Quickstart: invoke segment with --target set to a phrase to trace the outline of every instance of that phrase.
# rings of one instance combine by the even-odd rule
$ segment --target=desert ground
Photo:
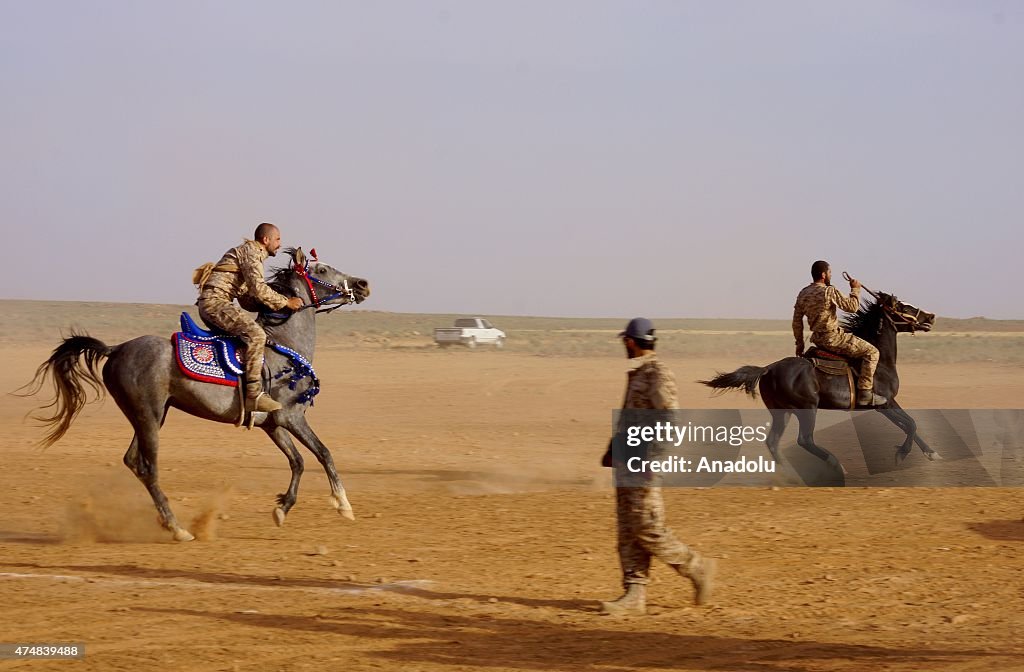
[[[511,326],[505,351],[431,348],[427,328],[448,322],[440,317],[394,318],[341,311],[326,317],[315,364],[324,388],[307,417],[332,451],[357,517],[349,523],[329,507],[326,477],[308,452],[298,503],[280,529],[271,518],[276,496],[288,486],[288,462],[262,432],[212,424],[172,411],[161,434],[160,479],[181,522],[189,521],[197,541],[176,544],[159,526],[149,496],[120,461],[132,432],[112,400],[87,406],[65,438],[43,452],[35,447],[43,432],[25,416],[45,398],[3,397],[0,449],[0,642],[85,643],[86,657],[75,661],[0,661],[0,670],[506,670],[647,669],[794,672],[865,670],[1024,670],[1024,491],[1014,488],[751,488],[665,489],[668,521],[680,538],[719,562],[717,590],[711,606],[692,606],[692,588],[662,564],[654,566],[648,617],[613,619],[597,614],[598,602],[620,594],[611,475],[597,464],[609,436],[610,412],[621,400],[627,364],[613,335],[617,320],[589,323],[545,319]],[[901,403],[907,408],[1024,408],[1024,334],[1020,324],[957,324],[943,332],[942,322],[932,334],[901,338]],[[0,391],[22,386],[73,324],[112,344],[133,334],[173,332],[175,308],[12,304],[15,317],[0,329]],[[738,393],[718,398],[692,381],[748,363],[763,364],[790,354],[785,323],[680,323],[662,333],[663,357],[676,373],[684,408],[755,408],[760,403]]]

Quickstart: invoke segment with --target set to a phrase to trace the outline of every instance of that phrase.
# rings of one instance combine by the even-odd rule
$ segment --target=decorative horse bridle
[[[318,313],[329,313],[345,304],[337,304],[325,309],[321,305],[343,296],[350,303],[355,301],[355,294],[349,285],[348,278],[344,279],[343,285],[339,286],[329,283],[309,274],[309,260],[318,261],[315,248],[311,248],[309,254],[301,270],[297,265],[293,265],[294,272],[304,279],[310,292],[312,300],[309,304],[303,304],[296,312],[309,308],[316,308]],[[335,291],[319,299],[313,283]]]
[[[304,304],[291,313],[269,312],[260,314],[265,318],[286,321],[291,315],[306,309],[315,308],[317,313],[329,313],[345,304],[335,304],[324,309],[323,305],[338,298],[345,297],[347,303],[355,302],[355,292],[349,285],[347,276],[341,286],[332,284],[318,278],[309,273],[309,260],[318,261],[315,248],[311,248],[309,253],[302,267],[293,262],[292,270],[305,281],[311,296],[311,302]],[[315,285],[319,285],[335,291],[319,298]]]

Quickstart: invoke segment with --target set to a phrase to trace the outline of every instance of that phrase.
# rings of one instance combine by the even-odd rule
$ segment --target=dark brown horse
[[[717,390],[742,389],[755,398],[760,390],[761,398],[773,417],[766,443],[775,461],[779,462],[778,445],[790,416],[795,415],[799,423],[798,445],[835,468],[846,471],[834,455],[814,442],[814,434],[817,409],[850,409],[852,392],[845,377],[835,376],[819,377],[812,361],[804,357],[788,357],[763,367],[745,366],[730,373],[720,373],[710,381],[697,381]],[[930,331],[936,316],[899,300],[894,296],[879,292],[875,302],[865,305],[856,313],[846,317],[843,322],[845,330],[875,345],[881,357],[874,376],[874,391],[888,399],[888,403],[875,409],[899,427],[906,435],[904,442],[897,447],[896,458],[898,463],[907,456],[915,442],[929,459],[937,459],[938,455],[916,433],[916,422],[898,405],[899,378],[896,366],[898,332]]]
[[[158,511],[161,523],[181,542],[194,537],[178,523],[158,483],[157,456],[159,444],[158,434],[170,408],[222,423],[237,423],[242,402],[234,388],[193,380],[179,370],[170,338],[159,336],[143,336],[112,347],[82,333],[65,339],[39,368],[25,395],[37,394],[48,376],[52,378],[56,398],[44,408],[53,408],[52,416],[40,418],[51,429],[41,444],[50,446],[64,435],[87,401],[88,388],[100,395],[107,389],[135,431],[123,461],[147,488]],[[339,478],[330,451],[311,429],[305,417],[306,405],[319,386],[311,367],[315,346],[315,313],[330,311],[347,303],[361,303],[369,294],[368,281],[341,273],[328,265],[306,258],[301,249],[284,251],[292,258],[288,267],[277,270],[270,284],[283,295],[303,298],[306,308],[291,314],[272,317],[260,315],[270,340],[299,356],[285,355],[268,347],[264,357],[272,379],[270,395],[284,406],[271,414],[262,413],[256,422],[288,458],[292,474],[288,490],[279,496],[273,519],[280,526],[295,501],[304,463],[291,438],[292,434],[321,462],[330,483],[332,504],[346,519],[355,517]],[[318,298],[314,286],[328,293]],[[97,369],[103,358],[102,378]]]

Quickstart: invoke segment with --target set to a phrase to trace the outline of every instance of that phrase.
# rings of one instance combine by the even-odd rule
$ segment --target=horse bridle
[[[323,304],[341,297],[346,298],[346,303],[355,302],[355,294],[349,285],[347,276],[340,287],[309,274],[309,259],[307,258],[301,270],[297,264],[293,265],[294,271],[305,280],[312,299],[311,303],[305,304],[295,311],[296,312],[309,308],[316,308],[318,313],[328,313],[346,304],[335,304],[328,308],[322,308]],[[335,291],[319,299],[314,283]]]
[[[924,311],[915,307],[913,313],[895,308],[891,308],[883,302],[882,307],[883,313],[893,326],[898,331],[897,325],[906,325],[910,327],[910,333],[915,333],[921,320],[921,315]],[[886,295],[893,303],[904,307],[908,305],[900,302],[893,295]],[[894,318],[894,314],[900,320],[899,324]]]
[[[921,313],[925,312],[918,308],[914,308],[915,312],[912,316],[909,312],[905,312],[889,307],[889,303],[905,306],[909,304],[902,304],[895,296],[881,292],[877,294],[862,284],[861,286],[879,303],[885,316],[896,331],[899,331],[898,325],[906,325],[910,327],[910,333],[915,333],[919,325]],[[842,276],[848,281],[853,280],[848,273],[844,271]],[[900,319],[899,323],[893,318],[893,314]],[[878,329],[881,330],[881,322]]]
[[[328,313],[356,300],[355,294],[346,276],[341,286],[326,282],[309,274],[309,258],[307,258],[301,268],[293,262],[292,268],[297,275],[304,279],[309,290],[312,301],[303,305],[291,312],[264,312],[259,315],[264,320],[275,320],[272,324],[276,325],[284,322],[292,315],[306,309],[315,308],[317,313]],[[326,296],[318,297],[314,284],[322,286],[334,291]],[[324,309],[323,304],[342,297],[346,298],[346,302],[332,305]],[[315,250],[310,249],[310,254],[314,261],[318,261],[315,255]]]

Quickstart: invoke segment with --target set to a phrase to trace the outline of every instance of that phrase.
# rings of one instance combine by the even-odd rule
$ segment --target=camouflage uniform
[[[859,287],[852,289],[849,297],[845,297],[835,286],[812,283],[800,291],[795,302],[792,325],[794,336],[798,347],[803,348],[803,317],[806,316],[812,332],[810,340],[813,344],[850,357],[863,358],[857,386],[859,390],[871,390],[873,386],[873,377],[879,361],[879,351],[875,346],[860,338],[841,330],[838,323],[836,311],[837,307],[846,312],[856,312],[860,307]]]
[[[214,326],[241,338],[246,345],[245,360],[245,373],[248,396],[253,397],[262,390],[261,373],[266,337],[263,328],[255,322],[252,316],[234,303],[234,299],[250,297],[276,311],[287,306],[288,299],[268,286],[264,278],[264,263],[268,256],[266,249],[256,241],[246,240],[243,244],[227,251],[202,286],[197,304],[201,318],[209,325]]]
[[[702,557],[679,540],[665,524],[665,515],[660,483],[655,474],[644,487],[616,487],[618,548],[625,588],[632,584],[648,584],[652,555],[671,565],[683,576],[690,576],[702,567]],[[631,360],[633,367],[628,374],[628,384],[623,405],[623,409],[678,409],[676,382],[672,373],[653,353]]]

